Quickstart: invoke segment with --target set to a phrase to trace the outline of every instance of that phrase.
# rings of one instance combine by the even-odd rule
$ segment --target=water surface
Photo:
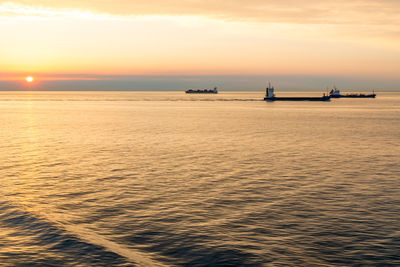
[[[188,95],[176,92],[0,92],[0,263],[7,265],[94,266],[277,266],[287,265],[296,266],[400,265],[400,93],[378,93],[377,99],[335,99],[329,102],[263,102],[263,92],[223,93],[216,95]]]

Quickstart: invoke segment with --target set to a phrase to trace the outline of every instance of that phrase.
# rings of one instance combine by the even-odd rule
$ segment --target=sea
[[[0,92],[0,266],[400,266],[400,93],[377,92],[376,99],[333,99],[329,102],[265,102],[263,92],[224,92],[214,95],[188,95],[183,92]],[[283,96],[320,95],[320,93],[278,93]]]

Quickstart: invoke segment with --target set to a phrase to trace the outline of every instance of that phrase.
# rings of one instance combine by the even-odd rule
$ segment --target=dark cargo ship
[[[271,87],[270,83],[269,85],[266,89],[266,95],[264,99],[266,101],[330,101],[330,96],[326,96],[325,94],[321,97],[276,97],[274,93],[274,87]]]
[[[354,93],[348,94],[341,94],[339,90],[335,87],[330,91],[329,96],[332,98],[375,98],[376,96],[377,95],[373,92],[372,94],[363,94],[359,93],[359,94]]]
[[[213,87],[215,88],[211,90],[212,89],[189,89],[185,91],[185,93],[190,94],[218,94],[218,92],[217,87]]]

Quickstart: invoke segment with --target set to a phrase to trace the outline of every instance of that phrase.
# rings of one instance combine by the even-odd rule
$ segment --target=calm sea
[[[400,93],[378,93],[377,99],[335,99],[330,102],[281,102],[269,103],[262,101],[263,92],[241,93],[223,93],[216,95],[186,95],[181,92],[0,92],[0,265],[13,266],[330,266],[350,266],[400,265]]]

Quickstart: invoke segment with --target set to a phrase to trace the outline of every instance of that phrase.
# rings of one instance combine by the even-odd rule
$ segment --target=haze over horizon
[[[400,90],[400,33],[400,2],[386,0],[334,1],[254,1],[245,4],[238,0],[214,2],[208,1],[124,1],[80,1],[19,0],[15,1],[0,1],[0,31],[2,35],[0,46],[0,90],[178,90],[189,87],[211,87],[216,85],[228,90],[262,90],[269,79],[283,90],[319,90],[335,84],[342,89],[396,91]],[[27,75],[34,75],[37,81],[28,85],[24,80]]]

